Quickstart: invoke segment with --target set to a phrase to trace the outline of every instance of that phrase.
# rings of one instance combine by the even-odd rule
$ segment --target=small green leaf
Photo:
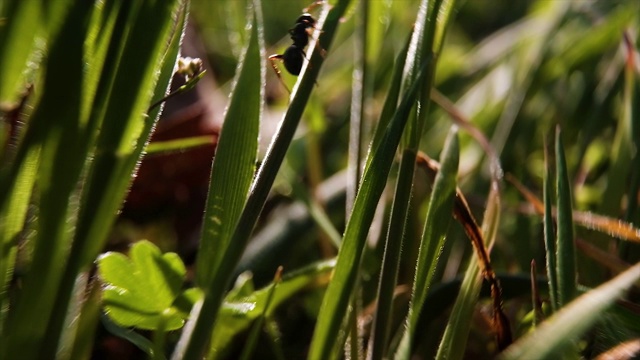
[[[110,252],[100,257],[98,264],[101,277],[105,284],[103,291],[103,299],[106,312],[114,322],[122,326],[132,326],[140,328],[153,330],[157,328],[162,321],[166,321],[166,329],[171,330],[182,327],[185,316],[171,309],[173,303],[179,296],[186,272],[184,265],[176,253],[167,253],[163,255],[157,247],[148,241],[142,241],[135,244],[131,249],[129,258],[120,253]]]

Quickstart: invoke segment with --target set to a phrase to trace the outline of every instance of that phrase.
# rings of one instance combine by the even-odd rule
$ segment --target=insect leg
[[[290,90],[284,81],[281,75],[281,72],[276,63],[276,60],[283,61],[283,55],[277,54],[276,54],[269,56],[268,59],[270,62],[271,66],[276,74],[276,75],[289,94],[291,94]]]

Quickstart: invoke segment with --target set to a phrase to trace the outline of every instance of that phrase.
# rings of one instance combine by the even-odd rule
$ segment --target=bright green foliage
[[[146,241],[140,241],[133,245],[129,252],[129,258],[120,253],[109,252],[101,256],[98,260],[99,274],[104,283],[103,302],[107,314],[115,322],[121,326],[152,330],[163,327],[167,330],[174,330],[182,327],[186,314],[181,314],[172,305],[180,294],[184,282],[186,271],[184,265],[178,255],[174,253],[168,253],[162,254],[156,246]]]

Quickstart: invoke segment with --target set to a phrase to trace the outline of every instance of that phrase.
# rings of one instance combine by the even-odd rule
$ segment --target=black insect
[[[274,61],[278,60],[282,61],[288,72],[295,76],[299,75],[305,59],[306,59],[304,49],[308,45],[310,36],[316,24],[316,19],[309,13],[305,12],[297,19],[294,27],[288,30],[293,44],[287,48],[283,54],[276,54],[269,56],[272,68],[289,93],[289,89],[282,79],[280,70]],[[317,1],[304,11],[308,11],[314,7],[322,3],[322,1]]]

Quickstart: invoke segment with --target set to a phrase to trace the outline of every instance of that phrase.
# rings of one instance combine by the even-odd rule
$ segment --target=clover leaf
[[[124,327],[134,327],[147,330],[174,330],[182,327],[188,314],[173,306],[175,300],[183,295],[181,291],[186,272],[185,266],[177,254],[173,253],[162,254],[155,245],[147,241],[139,241],[132,246],[129,253],[129,258],[120,253],[114,252],[105,253],[98,260],[99,274],[104,284],[103,291],[103,304],[106,314],[117,324]]]

